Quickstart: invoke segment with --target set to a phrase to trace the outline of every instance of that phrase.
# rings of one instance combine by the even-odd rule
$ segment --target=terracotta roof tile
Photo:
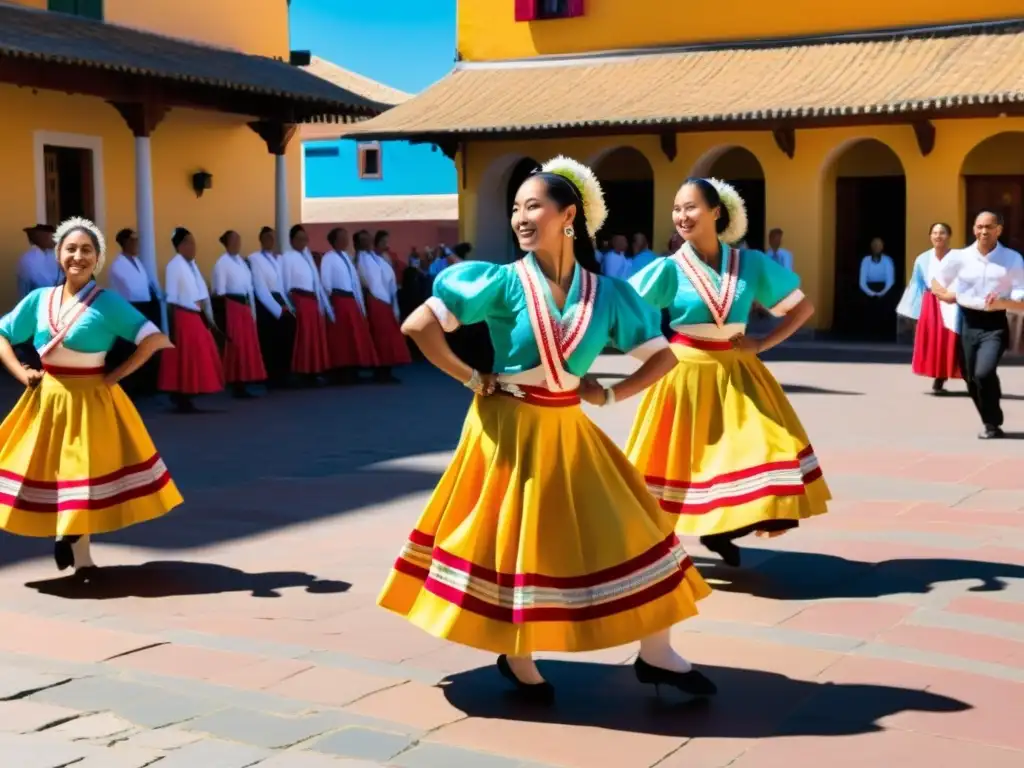
[[[405,102],[411,98],[412,94],[396,89],[352,71],[341,67],[332,62],[317,56],[312,56],[309,65],[301,69],[350,92],[382,105],[392,106]]]
[[[950,109],[978,103],[1024,103],[1024,32],[1018,27],[1007,31],[924,37],[667,52],[462,65],[425,92],[375,118],[347,127],[347,135],[370,135],[382,138],[419,135],[470,134],[574,128],[701,124],[801,118],[819,119],[839,116]]]

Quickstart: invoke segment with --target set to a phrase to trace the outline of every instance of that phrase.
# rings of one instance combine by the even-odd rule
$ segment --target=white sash
[[[517,274],[523,287],[527,302],[528,314],[546,378],[547,388],[554,392],[572,391],[578,388],[579,378],[566,371],[566,361],[584,338],[593,316],[598,283],[596,276],[581,267],[577,267],[579,274],[578,294],[567,326],[552,317],[544,289],[543,277],[538,268],[532,268],[532,256],[528,256],[515,263]]]
[[[67,334],[97,297],[103,289],[94,284],[92,289],[79,301],[76,297],[64,311],[60,311],[60,307],[57,300],[63,289],[59,286],[51,290],[48,308],[48,319],[52,336],[50,340],[38,351],[41,359],[56,347],[62,343]]]
[[[732,248],[728,255],[728,272],[720,277],[720,286],[716,289],[712,280],[702,262],[689,243],[684,243],[683,247],[672,257],[680,267],[710,312],[716,325],[720,328],[725,325],[736,296],[740,262],[740,251]]]

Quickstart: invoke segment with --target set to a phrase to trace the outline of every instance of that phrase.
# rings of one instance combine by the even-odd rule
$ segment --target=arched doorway
[[[643,153],[632,147],[619,147],[603,155],[594,166],[594,171],[602,185],[609,214],[598,238],[599,244],[615,235],[624,235],[630,242],[635,234],[642,233],[654,251],[661,250],[652,242],[654,225],[654,175],[652,166]]]
[[[1024,132],[1006,132],[989,137],[974,147],[964,159],[961,170],[965,188],[966,213],[963,232],[955,233],[955,242],[971,243],[973,239],[972,231],[974,219],[980,210],[987,209],[1001,214],[1005,222],[1001,240],[1005,246],[1024,253]]]
[[[746,148],[736,146],[715,154],[708,158],[695,169],[695,175],[717,178],[728,183],[734,187],[744,200],[747,209],[749,225],[745,240],[748,247],[757,250],[763,250],[766,246],[766,190],[763,169],[757,157]]]
[[[482,175],[478,187],[474,248],[474,258],[503,264],[514,259],[518,253],[516,243],[511,231],[510,220],[512,203],[519,185],[539,164],[533,159],[516,154],[503,156],[494,160]]]
[[[835,226],[834,315],[833,330],[837,335],[865,340],[895,342],[897,330],[895,307],[905,283],[906,203],[906,181],[902,164],[895,152],[885,144],[873,139],[864,139],[847,146],[832,161],[826,172],[826,184],[832,181],[835,186]],[[866,304],[859,283],[861,261],[870,251],[871,241],[877,237],[882,239],[885,253],[893,259],[896,283],[883,299]]]

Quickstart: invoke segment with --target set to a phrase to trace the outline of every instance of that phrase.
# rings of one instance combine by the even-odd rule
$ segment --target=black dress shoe
[[[63,571],[74,565],[74,558],[71,541],[67,539],[57,539],[54,544],[54,560],[59,571]]]
[[[717,694],[717,686],[702,673],[695,669],[685,673],[678,672],[651,665],[638,657],[634,664],[634,671],[639,682],[643,684],[653,684],[660,696],[660,686],[664,685],[696,697],[708,697]]]
[[[739,567],[741,563],[741,550],[733,541],[720,538],[714,535],[700,537],[699,542],[708,549],[721,557],[724,563],[732,567]]]
[[[1005,437],[1004,431],[999,427],[991,427],[987,426],[978,435],[979,439],[999,439]]]
[[[498,656],[497,667],[501,675],[514,684],[518,693],[528,700],[534,703],[551,703],[554,698],[554,687],[547,681],[539,683],[525,683],[518,678],[510,666],[505,654]]]

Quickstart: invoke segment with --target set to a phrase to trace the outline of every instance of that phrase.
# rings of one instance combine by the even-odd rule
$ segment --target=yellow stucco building
[[[917,254],[929,247],[928,230],[934,221],[949,221],[963,243],[970,214],[984,205],[1004,213],[1008,243],[1024,249],[1024,8],[1019,0],[981,0],[968,6],[927,0],[861,0],[856,3],[822,3],[815,0],[732,0],[727,10],[651,0],[460,0],[458,7],[458,63],[451,74],[415,98],[373,119],[350,127],[350,137],[432,141],[458,158],[462,234],[484,258],[505,259],[513,253],[508,224],[510,191],[536,163],[561,152],[592,164],[606,187],[612,214],[603,233],[644,231],[662,251],[671,233],[670,209],[676,188],[689,175],[710,175],[733,181],[747,199],[751,215],[750,247],[762,247],[769,228],[782,228],[807,292],[817,306],[816,327],[842,329],[857,321],[847,310],[860,262],[872,237],[882,236],[903,280]]]
[[[0,263],[7,265],[8,280],[0,282],[0,306],[10,306],[15,297],[14,264],[28,246],[22,229],[38,222],[54,224],[70,215],[85,215],[97,221],[113,246],[113,236],[122,226],[139,229],[143,260],[159,277],[172,253],[170,234],[174,226],[186,226],[197,236],[200,266],[208,270],[221,251],[217,238],[228,227],[240,231],[245,247],[255,248],[259,227],[270,224],[282,229],[300,219],[300,141],[289,142],[299,122],[355,120],[380,113],[382,106],[302,70],[290,61],[287,0],[0,0],[0,160],[4,182],[0,187]]]

